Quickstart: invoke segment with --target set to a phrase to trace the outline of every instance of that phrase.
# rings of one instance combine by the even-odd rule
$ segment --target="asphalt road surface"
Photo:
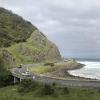
[[[30,78],[36,81],[42,82],[42,83],[46,84],[50,84],[54,83],[61,84],[65,86],[70,86],[81,87],[96,88],[100,88],[100,81],[98,80],[87,80],[73,79],[65,79],[67,80],[56,78],[50,77],[42,75],[37,75],[30,73],[30,75],[26,76],[28,75],[22,75],[23,72],[24,74],[27,70],[27,66],[28,67],[31,65],[29,64],[30,65],[25,65],[21,68],[16,68],[12,69],[12,75],[18,78],[24,79],[25,78]]]

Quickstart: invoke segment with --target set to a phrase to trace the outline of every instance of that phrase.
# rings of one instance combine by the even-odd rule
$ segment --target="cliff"
[[[18,66],[18,64],[23,63],[23,64],[28,63],[40,62],[49,61],[54,61],[61,60],[61,56],[59,51],[56,45],[47,39],[47,37],[42,33],[33,25],[29,22],[25,20],[21,17],[3,8],[0,8],[0,61],[0,65],[4,66],[8,68],[10,68]]]

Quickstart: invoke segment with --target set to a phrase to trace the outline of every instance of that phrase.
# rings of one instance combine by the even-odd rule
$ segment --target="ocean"
[[[82,77],[87,78],[97,79],[100,80],[100,62],[98,61],[79,61],[77,62],[87,65],[85,66],[84,67],[80,69],[72,70],[68,71],[71,75],[78,76]]]

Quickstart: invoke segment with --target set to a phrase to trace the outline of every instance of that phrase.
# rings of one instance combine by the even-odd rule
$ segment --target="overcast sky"
[[[26,19],[30,21],[35,25],[51,40],[58,46],[60,50],[62,55],[65,57],[77,57],[96,58],[100,58],[100,0],[0,0],[0,6],[9,9],[18,14],[22,16]]]

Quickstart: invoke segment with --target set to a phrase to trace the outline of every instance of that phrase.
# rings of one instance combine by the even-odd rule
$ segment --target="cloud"
[[[47,35],[49,39],[55,42],[58,46],[63,56],[72,57],[90,57],[99,58],[100,54],[100,0],[40,0],[16,0],[0,0],[0,6],[4,7],[13,11],[18,14],[19,14],[25,18],[26,19],[30,21],[35,25],[43,32]]]

